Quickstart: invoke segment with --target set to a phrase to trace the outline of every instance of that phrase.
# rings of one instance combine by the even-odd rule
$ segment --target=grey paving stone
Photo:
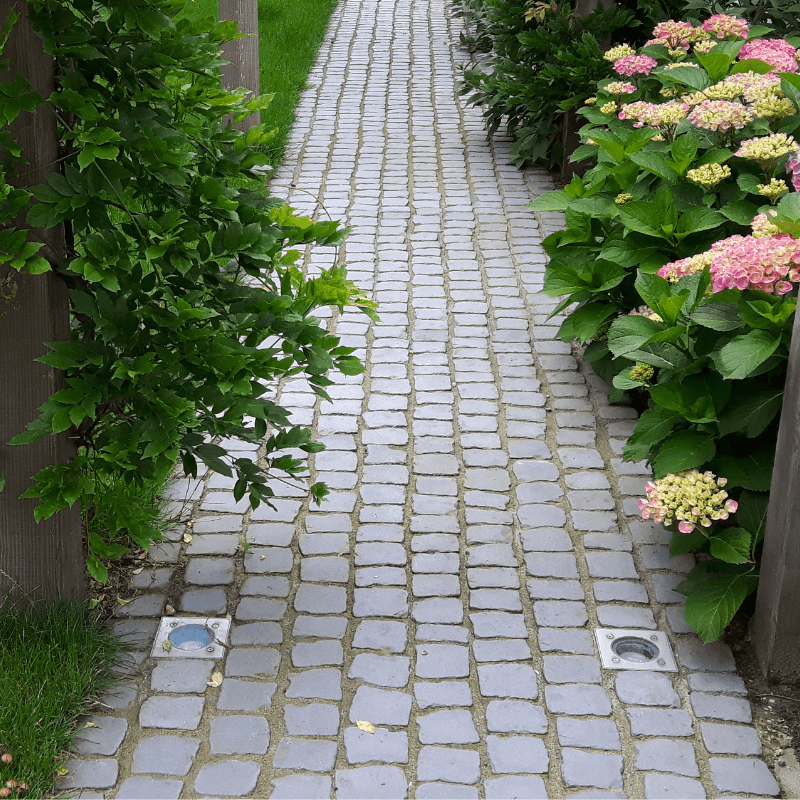
[[[195,730],[199,723],[203,710],[205,701],[204,697],[171,697],[158,696],[147,698],[142,704],[139,714],[139,723],[142,728],[168,728],[188,730]]]
[[[330,776],[297,774],[271,780],[273,789],[269,800],[328,800],[331,796],[332,779]]]
[[[405,650],[407,638],[407,628],[406,623],[400,622],[377,620],[363,620],[357,627],[353,642],[353,648],[372,649],[386,649],[390,652],[399,653]]]
[[[184,576],[185,583],[200,585],[223,585],[232,584],[234,577],[234,561],[229,558],[211,558],[196,557],[189,559]]]
[[[439,553],[418,553],[412,557],[412,571],[415,573],[458,573],[459,569],[459,558],[457,553],[447,552]]]
[[[542,778],[534,776],[509,776],[487,780],[484,783],[487,800],[508,800],[512,798],[520,800],[547,800],[548,794]]]
[[[456,783],[475,784],[480,778],[480,758],[478,752],[471,750],[459,749],[435,746],[423,746],[419,752],[417,764],[417,779],[421,781],[443,781]]]
[[[293,736],[335,736],[338,732],[340,720],[339,709],[334,705],[319,703],[312,703],[304,706],[286,705],[284,709],[284,719],[288,733]]]
[[[680,699],[674,689],[670,678],[663,673],[644,671],[623,671],[616,675],[615,683],[617,695],[622,702],[636,705],[680,707]]]
[[[645,588],[642,584],[630,581],[596,581],[593,585],[594,596],[598,602],[604,602],[615,601],[645,603],[649,602],[648,594]],[[660,576],[653,575],[653,579]]]
[[[114,612],[116,617],[156,617],[162,615],[166,601],[166,597],[161,594],[145,594],[130,601],[125,606],[117,605]]]
[[[141,573],[132,576],[131,583],[134,588],[152,591],[162,590],[168,588],[170,579],[173,573],[173,569],[166,567],[157,568],[151,567],[146,567]]]
[[[419,741],[423,744],[465,744],[478,742],[479,738],[470,712],[465,710],[447,710],[435,712],[416,718],[419,726]]]
[[[244,622],[255,620],[282,620],[287,610],[287,601],[260,597],[242,597],[237,607],[235,615],[236,620]]]
[[[517,567],[517,561],[510,544],[485,544],[481,545],[476,545],[468,548],[468,567],[488,567],[492,566],[503,567]]]
[[[224,615],[227,611],[227,597],[224,589],[217,587],[205,589],[191,590],[184,592],[181,596],[179,607],[181,611],[200,614],[217,615]]]
[[[407,553],[403,544],[378,542],[357,543],[355,550],[356,557],[355,562],[357,566],[384,565],[404,566],[407,562]]]
[[[255,544],[270,546],[286,547],[289,546],[295,537],[295,528],[294,524],[274,522],[272,523],[251,523],[247,528],[247,538],[252,539]],[[194,528],[197,530],[197,523]]]
[[[349,670],[348,677],[356,679],[379,686],[395,688],[401,688],[407,685],[409,679],[410,659],[404,656],[382,656],[363,653],[356,655]]]
[[[107,707],[120,710],[128,708],[134,701],[138,699],[139,694],[137,689],[126,685],[119,685],[114,685],[101,695],[100,700]]]
[[[749,702],[745,699],[720,695],[712,695],[693,691],[689,697],[696,716],[701,717],[747,723],[752,722],[752,715]]]
[[[529,460],[525,460],[514,463],[513,470],[519,480],[528,482],[533,481],[557,481],[560,475],[558,468],[551,461]]]
[[[152,800],[177,800],[180,796],[183,786],[183,782],[176,779],[156,779],[144,777],[132,777],[123,781],[115,797],[125,800],[134,800],[145,798]]]
[[[234,626],[231,632],[231,646],[246,645],[258,645],[281,644],[283,640],[283,636],[281,626],[276,622],[256,622]]]
[[[479,662],[529,660],[532,656],[531,651],[526,641],[519,639],[479,640],[475,639],[472,646],[475,659]]]
[[[109,758],[84,761],[76,759],[68,759],[64,765],[69,774],[57,779],[56,788],[61,790],[72,789],[108,789],[116,784],[119,768],[117,760]]]
[[[679,663],[687,669],[712,672],[736,672],[736,665],[729,647],[721,642],[704,643],[695,637],[691,640],[678,642],[677,646]]]
[[[357,690],[350,708],[349,717],[350,721],[366,720],[376,725],[383,725],[404,726],[408,724],[412,702],[412,695],[397,691],[390,691],[361,685]]]
[[[206,684],[210,677],[215,665],[215,661],[203,659],[189,660],[171,659],[159,660],[154,669],[151,678],[151,690],[159,692],[186,693],[190,692],[204,694],[207,688]]]
[[[626,710],[633,735],[656,736],[693,736],[692,719],[688,712],[683,710],[675,710],[644,708],[631,708]]]
[[[259,647],[234,647],[229,650],[224,669],[226,677],[276,677],[281,658],[279,651],[273,648]]]
[[[331,586],[323,586],[305,583],[300,585],[295,596],[294,607],[298,612],[317,614],[343,613],[347,606],[347,591],[345,587]]]
[[[584,597],[584,592],[579,580],[554,580],[532,579],[527,581],[528,591],[533,599],[552,600],[582,600]]]
[[[538,626],[559,628],[566,627],[582,627],[588,620],[585,603],[567,601],[541,600],[533,604],[534,616]]]
[[[635,765],[636,769],[644,771],[651,770],[674,773],[690,777],[700,777],[694,748],[690,742],[682,740],[660,739],[653,739],[642,743],[637,743]]]
[[[354,592],[354,599],[353,616],[358,617],[403,617],[408,615],[408,594],[405,589],[385,588],[356,588]]]
[[[597,578],[628,579],[638,579],[638,574],[631,555],[627,553],[613,552],[596,552],[592,551],[585,554],[590,576]]]
[[[542,734],[547,732],[548,724],[544,711],[541,707],[524,701],[501,700],[492,700],[486,708],[486,722],[489,730],[498,733],[525,733]]]
[[[535,672],[531,666],[518,664],[488,664],[477,666],[480,690],[481,694],[486,697],[494,697],[528,699],[536,699],[538,695]]]
[[[654,630],[657,626],[651,609],[626,606],[610,605],[598,605],[597,610],[598,621],[602,627],[619,628],[642,628]]]
[[[760,796],[780,796],[780,787],[766,765],[762,760],[753,758],[733,758],[711,757],[709,763],[713,787],[720,792],[734,792],[738,794],[752,794]]]
[[[348,533],[335,531],[325,532],[300,534],[298,538],[300,550],[303,556],[347,553],[350,549]],[[336,517],[340,515],[331,515],[323,517],[312,518],[316,527],[322,526],[349,531],[352,526],[349,516],[345,516],[340,524],[335,524],[331,521],[331,517]],[[310,522],[307,518],[305,526],[309,527]]]
[[[368,733],[356,727],[345,728],[344,739],[346,757],[349,764],[355,764],[376,761],[386,763],[408,763],[409,748],[408,743],[408,736],[406,732],[394,732],[381,728],[376,728],[373,733]]]
[[[558,739],[562,747],[572,747],[605,750],[621,750],[621,744],[619,734],[616,725],[612,720],[602,719],[586,719],[562,717],[557,720]]]
[[[415,597],[436,597],[459,596],[461,591],[461,584],[457,575],[447,574],[420,574],[414,576],[412,582],[412,592]]]
[[[346,583],[348,579],[350,566],[349,560],[338,556],[315,556],[301,559],[301,580],[305,582]]]
[[[266,753],[270,739],[270,732],[268,723],[263,717],[243,715],[233,715],[212,719],[210,723],[210,747],[213,755],[235,755],[262,754]]]
[[[543,657],[543,668],[545,679],[551,683],[600,683],[600,664],[599,659],[591,656],[575,655],[548,655]]]
[[[205,765],[200,769],[194,784],[194,791],[199,794],[213,796],[242,796],[251,793],[256,785],[261,769],[259,764],[249,761],[241,761],[233,759],[209,765]]]
[[[495,774],[508,773],[543,773],[549,770],[549,756],[543,741],[533,737],[523,736],[500,737],[492,734],[486,738],[490,767]]]
[[[740,725],[727,725],[705,722],[700,724],[701,733],[707,749],[712,753],[732,754],[744,756],[751,756],[762,755],[762,746],[758,734],[754,728]]]
[[[458,553],[459,549],[459,540],[457,536],[449,534],[439,533],[433,533],[431,534],[421,534],[413,535],[411,539],[411,550],[416,553],[423,553],[427,552],[438,553]]]
[[[491,611],[471,613],[469,616],[473,626],[474,636],[485,638],[503,637],[508,638],[527,638],[528,634],[524,618],[521,614]]]
[[[588,548],[621,551],[629,552],[634,548],[630,537],[624,534],[616,533],[586,533],[583,537],[584,546]]]
[[[310,617],[301,615],[296,618],[291,635],[300,638],[332,638],[343,639],[347,629],[347,619],[340,616],[335,617],[327,616]]]
[[[539,528],[535,529],[522,531],[521,536],[523,548],[526,552],[532,551],[539,554],[547,552],[568,552],[573,550],[573,544],[567,532],[560,528]]]
[[[621,755],[596,753],[566,747],[562,751],[562,775],[566,786],[589,786],[612,789],[622,789],[622,776],[623,760]]]
[[[479,795],[477,787],[440,783],[422,783],[417,786],[414,797],[418,800],[477,800]]]
[[[520,506],[517,511],[517,517],[521,526],[530,528],[543,527],[558,527],[566,525],[566,512],[558,506],[550,504],[539,503]]]
[[[444,706],[472,706],[473,702],[472,693],[468,683],[457,681],[443,681],[439,682],[415,682],[414,687],[414,693],[418,706],[423,709]]]
[[[592,635],[588,630],[577,628],[540,628],[538,630],[538,642],[540,650],[544,652],[560,651],[575,654],[590,655],[595,653],[595,647]]]
[[[302,642],[294,645],[291,652],[292,664],[296,667],[339,665],[343,664],[343,650],[340,640],[323,640],[314,642]]]
[[[71,751],[77,755],[112,755],[116,753],[124,738],[128,728],[128,721],[122,718],[100,715],[93,715],[91,720],[93,727],[84,728],[79,731],[72,744]]]
[[[649,773],[645,777],[645,800],[704,800],[707,796],[703,786],[699,781],[673,775]]]
[[[411,615],[416,622],[423,623],[437,623],[441,624],[454,623],[459,623],[463,621],[463,606],[460,599],[453,598],[430,598],[430,599],[414,601]]]
[[[522,606],[518,591],[501,589],[477,589],[470,592],[470,608],[475,609],[497,609],[511,611],[522,611]]]
[[[278,686],[274,683],[264,683],[260,681],[244,681],[232,678],[227,678],[223,681],[216,709],[226,711],[257,711],[271,707],[271,698],[275,693]]]
[[[443,642],[441,641],[466,643],[469,638],[469,631],[464,627],[456,625],[444,624],[419,624],[416,630],[416,637],[417,641],[422,641]]]
[[[230,556],[235,554],[239,546],[239,542],[237,537],[229,534],[219,533],[210,533],[206,534],[195,534],[186,549],[186,553],[190,556],[201,555],[226,555]]]
[[[335,785],[336,797],[342,800],[404,800],[407,796],[408,782],[401,768],[381,765],[344,770],[335,770]]]
[[[286,692],[286,698],[299,698],[341,700],[342,696],[341,682],[342,678],[340,670],[329,668],[309,669],[303,672],[289,676],[290,685]]]
[[[603,687],[585,684],[564,684],[564,685],[545,686],[545,699],[548,710],[556,714],[609,716],[611,712],[611,704],[607,692]]]
[[[519,589],[519,575],[515,569],[505,568],[471,568],[467,570],[468,585],[470,589],[491,588]]]
[[[329,772],[333,767],[338,747],[337,742],[289,737],[284,737],[278,743],[273,762],[275,767],[296,770],[305,770],[313,772]]]
[[[405,569],[394,567],[362,567],[355,570],[355,579],[356,586],[362,587],[373,586],[407,586],[407,581]]]
[[[688,676],[690,690],[702,692],[723,692],[727,694],[736,694],[745,695],[747,692],[744,682],[739,676],[727,673],[693,673]]]

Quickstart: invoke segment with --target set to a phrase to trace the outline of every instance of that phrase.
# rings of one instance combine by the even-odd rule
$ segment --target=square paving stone
[[[486,709],[486,722],[489,730],[498,733],[530,733],[541,734],[546,733],[548,725],[544,711],[541,707],[524,701],[494,700],[489,703]]]
[[[473,641],[473,653],[477,662],[508,661],[518,661],[531,659],[532,654],[527,642],[521,639],[477,640]]]
[[[496,588],[519,589],[519,578],[516,570],[508,568],[471,568],[467,570],[468,584],[471,589],[490,588]]]
[[[594,753],[565,747],[562,751],[562,775],[566,786],[589,786],[612,789],[622,789],[622,776],[623,760],[621,755]]]
[[[477,751],[433,746],[425,746],[419,751],[417,766],[417,780],[422,781],[438,781],[455,782],[471,784],[477,783],[480,777],[480,758]]]
[[[626,602],[649,603],[649,598],[646,589],[642,584],[630,581],[596,581],[593,585],[593,590],[595,597],[598,602],[620,601]],[[653,579],[659,576],[653,575]]]
[[[586,559],[590,576],[597,578],[628,579],[638,579],[639,576],[631,555],[627,553],[617,552],[586,552]]]
[[[355,764],[376,761],[386,763],[408,763],[408,736],[406,732],[392,732],[382,728],[376,728],[374,733],[368,733],[356,727],[349,727],[344,730],[344,740],[346,757],[349,764]]]
[[[205,693],[208,681],[215,666],[215,662],[211,660],[185,660],[172,659],[159,661],[154,668],[151,678],[151,689],[158,692],[187,693],[192,692],[201,694]]]
[[[210,725],[210,747],[213,755],[232,755],[265,754],[269,746],[270,736],[269,725],[263,717],[243,715],[232,715],[212,719]]]
[[[433,598],[414,602],[412,612],[413,619],[419,623],[453,623],[457,624],[463,622],[463,606],[460,599],[452,598]]]
[[[343,613],[347,606],[347,591],[345,587],[331,586],[323,586],[305,583],[300,585],[295,596],[294,605],[295,611],[319,614]]]
[[[635,769],[643,771],[651,770],[674,773],[690,777],[699,777],[699,770],[693,745],[686,740],[653,739],[636,745]]]
[[[590,656],[574,655],[548,655],[543,657],[543,668],[545,679],[551,683],[600,683],[600,663],[598,659]]]
[[[170,728],[188,730],[196,730],[202,714],[205,701],[204,697],[173,697],[158,696],[147,698],[142,704],[139,714],[139,723],[142,728]]]
[[[127,720],[115,717],[95,715],[90,719],[94,726],[81,729],[75,739],[71,749],[74,754],[81,755],[113,755],[118,749],[124,738],[128,728]]]
[[[494,697],[528,699],[536,699],[538,695],[535,671],[529,665],[513,664],[490,664],[477,666],[481,695],[488,697]]]
[[[547,628],[539,627],[538,632],[538,642],[540,650],[545,652],[558,651],[576,654],[592,655],[596,652],[592,634],[587,630],[578,628],[574,629],[566,628],[562,629],[556,628]]]
[[[654,630],[657,626],[651,609],[626,606],[608,605],[597,605],[598,620],[601,626],[612,628],[642,628]]]
[[[528,528],[545,527],[563,527],[566,523],[566,512],[558,506],[545,503],[536,503],[538,504],[521,505],[517,511],[517,516],[521,526]]]
[[[405,587],[407,583],[406,573],[404,569],[395,567],[363,567],[355,570],[355,583],[358,587],[381,586],[401,586]]]
[[[313,703],[303,706],[286,705],[284,709],[284,718],[287,730],[291,736],[335,736],[338,732],[340,721],[339,709],[334,705],[318,703]]]
[[[745,695],[747,692],[744,682],[739,676],[727,673],[693,673],[688,676],[689,686],[692,691],[707,692],[723,692],[727,694],[734,694]]]
[[[347,618],[326,616],[312,617],[300,615],[296,618],[291,635],[300,638],[333,638],[342,639],[347,631]]]
[[[545,697],[548,710],[555,714],[609,716],[611,712],[611,704],[606,690],[601,686],[582,684],[565,684],[545,686]]]
[[[361,653],[355,656],[347,677],[358,679],[375,685],[396,688],[401,688],[407,685],[409,678],[410,658],[402,656],[380,656],[371,654]]]
[[[440,706],[473,706],[473,701],[471,689],[468,683],[457,681],[443,681],[439,682],[417,682],[414,686],[414,694],[418,705],[421,709]]]
[[[579,580],[556,580],[532,579],[527,581],[528,590],[531,596],[535,600],[541,599],[545,601],[550,600],[583,600],[584,596],[584,590]]]
[[[394,653],[402,652],[406,649],[407,633],[407,625],[403,622],[376,620],[364,620],[358,624],[353,641],[353,647],[361,649],[384,649]]]
[[[478,800],[478,791],[477,787],[440,783],[422,783],[417,786],[414,796],[416,800]],[[510,797],[513,795],[504,795],[503,797]]]
[[[569,627],[583,627],[588,620],[588,616],[585,604],[580,602],[548,600],[541,600],[533,604],[534,617],[539,626],[556,628]]]
[[[281,658],[279,651],[273,648],[257,647],[248,648],[240,647],[234,647],[229,651],[225,665],[225,677],[270,677],[274,678],[277,674]]]
[[[356,566],[386,565],[403,566],[407,563],[407,552],[403,544],[395,543],[373,542],[375,543],[360,543],[355,546],[356,556],[355,562]]]
[[[618,730],[615,723],[611,720],[601,719],[575,719],[567,717],[562,717],[557,720],[558,739],[562,747],[574,747],[604,750],[621,750],[621,744]]]
[[[354,592],[354,599],[353,616],[358,617],[404,617],[408,615],[408,594],[405,589],[385,588],[356,588]]]
[[[469,614],[475,636],[485,638],[494,638],[501,637],[526,639],[528,634],[523,615],[503,612],[488,611],[486,612],[477,612]]]
[[[717,792],[734,792],[738,794],[753,794],[759,796],[780,796],[780,787],[767,766],[762,760],[753,758],[731,758],[711,757],[709,761],[712,784]]]
[[[322,669],[310,669],[300,673],[289,676],[290,685],[286,692],[286,698],[300,698],[341,700],[342,696],[341,682],[342,678],[341,671],[336,669],[324,668]]]
[[[246,645],[257,645],[280,644],[284,641],[281,626],[276,622],[255,622],[241,625],[237,625],[232,629],[231,638],[231,646]]]
[[[222,615],[227,613],[227,597],[223,588],[216,587],[206,589],[190,590],[182,593],[179,607],[181,611],[209,615]]]
[[[227,678],[223,681],[220,694],[217,703],[217,709],[225,711],[257,711],[271,707],[271,698],[275,693],[278,686],[274,683],[264,683],[260,681],[244,681],[231,678]]]
[[[758,734],[754,728],[740,725],[727,725],[703,722],[700,726],[703,739],[708,750],[712,753],[717,753],[754,756],[762,754],[762,745]]]
[[[301,559],[301,580],[305,582],[346,583],[349,577],[350,563],[348,559],[336,556],[320,556]]]
[[[486,800],[507,800],[511,798],[518,798],[522,800],[548,800],[548,794],[542,778],[534,776],[523,777],[519,776],[508,776],[488,780],[484,782]]]
[[[107,758],[84,761],[73,759],[66,760],[64,767],[69,773],[56,781],[56,788],[60,790],[73,789],[106,789],[112,787],[116,784],[119,770],[119,765],[116,759]]]
[[[574,554],[562,552],[527,552],[525,558],[528,574],[538,577],[553,578],[577,579],[579,575]]]
[[[469,631],[465,628],[461,626],[445,624],[422,624],[417,626],[416,633],[416,637],[417,641],[443,642],[443,641],[465,643],[469,640]]]
[[[215,797],[220,796],[242,796],[251,793],[256,785],[261,769],[260,765],[251,761],[228,760],[218,763],[204,766],[200,769],[194,784],[194,791],[199,794]]]
[[[350,721],[355,723],[359,720],[365,720],[377,725],[407,726],[409,720],[412,702],[412,696],[403,692],[385,690],[362,685],[357,690],[351,705],[349,715]]]
[[[645,800],[706,800],[707,795],[702,785],[699,781],[673,775],[649,773],[645,777]]]
[[[489,761],[492,772],[496,774],[509,773],[546,773],[549,768],[549,756],[543,741],[534,737],[522,736],[502,737],[491,735],[486,738]]]
[[[680,699],[674,689],[670,678],[663,673],[643,671],[619,672],[616,677],[616,691],[619,698],[622,702],[636,705],[680,707]]]
[[[272,597],[286,598],[290,593],[292,586],[290,580],[286,576],[266,575],[251,575],[244,580],[240,589],[240,594],[247,595],[256,595]]]
[[[229,558],[211,558],[196,557],[189,559],[184,577],[185,583],[200,585],[223,585],[232,584],[234,577],[234,560]]]
[[[183,786],[183,782],[176,779],[156,779],[144,777],[132,777],[123,781],[115,797],[124,800],[139,800],[144,797],[153,800],[177,800],[180,796]]]
[[[461,584],[458,576],[450,574],[421,574],[413,576],[412,583],[412,592],[415,597],[436,597],[459,596],[461,592]]]
[[[335,771],[335,785],[336,797],[340,800],[404,800],[407,796],[408,781],[401,768],[382,765]]]
[[[272,780],[273,790],[270,796],[270,800],[328,800],[331,796],[331,788],[332,780],[330,776],[314,775],[306,775],[298,774]]]
[[[324,640],[315,642],[306,643],[302,642],[294,645],[291,652],[292,664],[296,667],[333,665],[341,665],[343,661],[343,650],[340,640]]]
[[[116,617],[157,617],[162,615],[166,601],[165,596],[160,594],[147,594],[136,598],[125,605],[117,605],[114,611]]]
[[[467,647],[449,644],[428,644],[416,646],[417,659],[415,675],[419,678],[450,678],[467,677],[469,673],[469,651]]]
[[[477,609],[500,610],[514,612],[522,612],[522,607],[519,592],[515,590],[497,589],[477,589],[470,592],[469,601],[471,609]]]
[[[654,736],[692,736],[694,733],[692,725],[692,719],[688,712],[682,709],[676,710],[641,708],[626,709],[633,735]]]
[[[210,534],[198,534],[194,535],[186,550],[187,555],[191,556],[202,555],[224,555],[231,556],[235,554],[239,546],[239,542],[236,536],[229,534]]]
[[[441,552],[439,553],[418,553],[412,557],[412,572],[417,573],[459,573],[459,557],[457,553],[447,552]]]
[[[523,548],[526,552],[535,551],[539,553],[548,552],[571,552],[574,546],[567,532],[558,528],[538,528],[523,531],[521,535]],[[555,487],[555,484],[545,484],[545,485]]]
[[[478,742],[479,738],[470,712],[465,710],[439,711],[416,718],[419,726],[419,741],[423,744],[465,744]]]
[[[297,770],[305,770],[313,772],[329,772],[333,769],[338,747],[337,742],[289,737],[284,737],[279,741],[274,758],[274,767]]]
[[[236,620],[244,622],[254,620],[282,620],[287,610],[287,601],[258,597],[242,597],[237,607],[235,615]]]
[[[731,697],[719,695],[711,695],[693,691],[689,697],[696,716],[738,722],[748,723],[752,722],[752,715],[749,702],[743,698]]]
[[[703,643],[700,639],[695,638],[688,641],[678,642],[678,660],[681,665],[690,670],[714,672],[736,672],[736,665],[729,647],[721,642]]]

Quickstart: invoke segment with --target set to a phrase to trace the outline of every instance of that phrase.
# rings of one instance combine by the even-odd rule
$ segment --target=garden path
[[[279,399],[328,446],[312,460],[313,476],[333,490],[319,509],[292,487],[279,488],[278,512],[234,502],[230,482],[218,474],[175,484],[172,496],[188,498],[191,542],[182,527],[152,553],[157,563],[134,578],[138,597],[120,610],[117,628],[139,642],[138,666],[81,735],[62,787],[81,789],[81,797],[467,798],[775,796],[779,787],[763,760],[743,682],[726,645],[703,645],[685,624],[675,586],[692,566],[691,556],[669,559],[664,529],[637,517],[646,471],[619,456],[636,418],[631,408],[607,405],[604,386],[556,335],[559,320],[547,318],[555,302],[541,294],[545,261],[541,240],[560,220],[532,213],[526,203],[553,185],[545,171],[520,172],[508,163],[507,141],[487,143],[480,113],[456,99],[458,31],[442,0],[341,0],[299,109],[288,160],[273,180],[274,191],[304,213],[344,219],[353,230],[341,253],[310,249],[305,258],[309,271],[338,262],[380,303],[380,324],[351,311],[330,317],[331,328],[365,360],[364,376],[336,378],[331,403],[321,402],[299,378],[282,385]],[[232,647],[223,662],[146,657],[167,602],[180,613],[233,617]],[[678,673],[601,669],[592,627],[665,630],[677,654]],[[374,724],[374,733],[357,727],[358,719]]]

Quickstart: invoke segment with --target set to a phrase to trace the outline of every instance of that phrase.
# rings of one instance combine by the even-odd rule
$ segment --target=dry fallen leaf
[[[223,674],[219,671],[215,671],[212,675],[210,680],[207,681],[207,685],[213,688],[219,687],[222,683],[223,679]]]
[[[63,777],[69,774],[69,770],[65,768],[62,768],[57,770],[57,774],[62,777]]]
[[[169,615],[173,615],[175,612],[175,608],[170,605],[166,605],[165,610],[166,614]]]
[[[260,560],[264,560],[266,557],[265,555],[261,555],[260,558]]]
[[[191,534],[187,533],[185,533],[182,538],[183,538],[183,541],[187,543],[191,542],[193,538]]]
[[[171,641],[167,640],[165,640],[162,645],[162,648],[167,652],[171,651],[172,647],[172,645]]]
[[[367,721],[363,720],[357,720],[356,724],[358,728],[368,733],[373,734],[375,733],[375,726],[371,723]]]
[[[86,728],[99,727],[96,723],[89,721],[87,722],[86,722],[84,727]]]
[[[132,571],[132,574],[136,575],[140,574],[143,571],[144,567],[138,567]]]
[[[125,606],[129,604],[133,600],[126,600],[118,596],[117,601],[120,605]]]

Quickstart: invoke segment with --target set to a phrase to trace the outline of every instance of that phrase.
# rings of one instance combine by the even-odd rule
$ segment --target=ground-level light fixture
[[[638,629],[614,629],[598,628],[594,630],[603,667],[607,669],[677,672],[677,665],[667,636],[664,632]]]
[[[162,617],[151,652],[151,657],[162,658],[198,658],[219,659],[224,656],[231,622],[228,618],[188,617]]]

